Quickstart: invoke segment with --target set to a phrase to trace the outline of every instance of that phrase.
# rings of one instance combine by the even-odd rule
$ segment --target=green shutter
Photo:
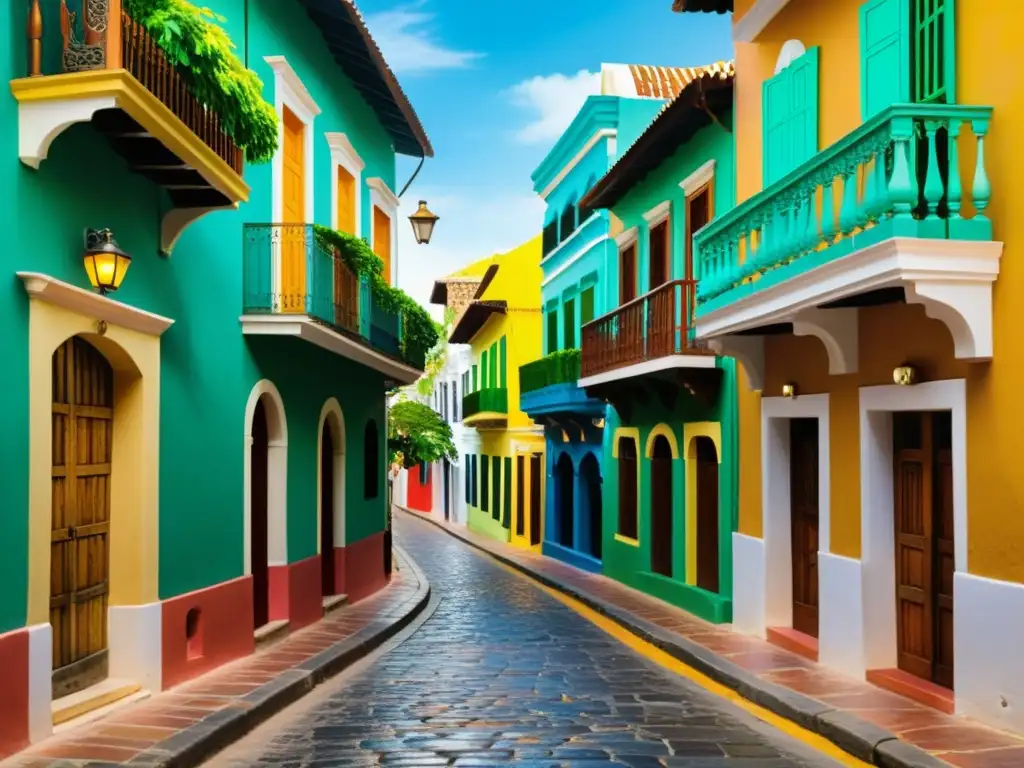
[[[594,319],[594,306],[595,288],[591,286],[583,291],[580,298],[581,327]]]
[[[503,494],[504,502],[502,522],[503,527],[507,529],[511,528],[512,487],[512,461],[511,457],[505,457],[503,462],[504,466],[503,476],[504,476]]]
[[[547,328],[545,354],[549,354],[558,350],[558,314],[557,309],[547,312]]]
[[[488,455],[481,455],[481,459],[480,464],[481,468],[480,475],[480,510],[484,512],[489,512],[490,472],[490,463]]]
[[[501,457],[495,456],[492,459],[492,482],[491,486],[492,492],[492,516],[495,521],[500,520],[501,515],[500,506]]]
[[[767,187],[782,178],[815,155],[818,150],[818,69],[819,53],[816,47],[807,51],[778,74],[763,83],[763,185]]]
[[[910,0],[868,0],[860,7],[860,50],[862,118],[866,120],[893,104],[911,102]]]
[[[914,67],[912,97],[915,102],[941,103],[954,104],[956,72],[954,0],[912,0],[914,13],[908,46],[913,53],[913,63]]]
[[[472,367],[472,391],[474,392],[478,391],[478,367],[475,363]]]
[[[500,357],[499,368],[500,388],[507,388],[507,344],[506,337],[502,336],[499,342],[499,351]]]
[[[563,314],[564,334],[563,349],[573,349],[576,347],[575,330],[575,299],[570,299],[563,304]]]
[[[463,467],[464,471],[465,501],[469,505],[471,501],[471,485],[470,462],[469,454],[464,455],[464,463]]]
[[[471,504],[475,507],[478,501],[478,493],[477,489],[478,485],[478,458],[475,454],[471,456]]]
[[[499,386],[498,371],[498,345],[496,341],[491,347],[490,351],[489,362],[490,367],[489,376],[490,388],[496,388]]]

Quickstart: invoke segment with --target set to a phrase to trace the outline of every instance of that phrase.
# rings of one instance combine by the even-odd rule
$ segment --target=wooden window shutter
[[[575,298],[570,298],[563,304],[564,336],[564,349],[572,349],[576,347],[575,328]]]
[[[549,354],[558,350],[558,313],[556,308],[548,312],[546,317],[547,323],[546,353]]]
[[[860,50],[862,119],[867,120],[894,103],[907,103],[911,101],[910,0],[868,0],[860,8]]]
[[[505,336],[501,336],[499,343],[499,353],[500,357],[499,366],[500,388],[507,388],[507,341]]]
[[[763,83],[763,186],[767,187],[782,178],[815,155],[818,150],[818,75],[819,49],[815,47],[809,50],[774,77]]]

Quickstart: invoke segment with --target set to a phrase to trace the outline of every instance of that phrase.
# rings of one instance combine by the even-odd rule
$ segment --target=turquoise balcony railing
[[[491,413],[508,414],[508,393],[506,388],[488,388],[467,394],[463,398],[463,418],[467,419],[480,413]]]
[[[891,106],[775,183],[700,230],[694,237],[699,267],[697,315],[842,256],[895,236],[941,239],[991,240],[991,221],[984,215],[992,193],[985,170],[984,144],[993,108],[952,105],[913,104]],[[968,207],[974,215],[965,218]]]
[[[402,356],[402,325],[400,316],[378,307],[367,279],[356,275],[340,257],[316,238],[313,224],[245,224],[243,243],[243,314],[263,314],[302,315],[397,358]]]
[[[566,383],[576,383],[580,377],[580,349],[569,349],[553,352],[539,359],[521,366],[519,370],[521,395],[550,386]]]

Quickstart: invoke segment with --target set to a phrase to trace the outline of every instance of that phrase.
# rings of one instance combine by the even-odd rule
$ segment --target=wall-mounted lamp
[[[782,390],[782,396],[788,398],[795,398],[797,395],[797,386],[793,383],[788,383],[783,385]]]
[[[110,229],[87,229],[85,233],[85,243],[84,266],[92,287],[102,295],[116,291],[120,286],[131,263],[131,257],[119,248]]]
[[[412,226],[417,244],[429,244],[434,228],[439,217],[431,212],[427,207],[426,201],[420,200],[418,210],[410,215],[409,219]]]
[[[598,429],[603,429],[605,425],[605,421],[604,418],[593,418],[592,421],[593,426]]]
[[[899,386],[909,386],[917,383],[918,376],[916,368],[908,364],[904,364],[893,369],[893,379],[895,384]]]

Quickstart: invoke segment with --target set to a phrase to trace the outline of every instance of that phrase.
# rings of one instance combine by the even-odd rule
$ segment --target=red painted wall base
[[[0,759],[28,747],[29,742],[29,633],[27,629],[0,634],[0,710]]]
[[[388,584],[384,573],[383,532],[379,532],[346,546],[344,556],[346,592],[350,602],[355,602],[371,595]]]
[[[252,579],[247,576],[170,599],[162,603],[162,684],[165,689],[191,679],[227,662],[252,653],[254,649]],[[188,613],[194,609],[199,612],[190,619]]]
[[[283,566],[272,566],[269,570],[270,620],[289,620],[289,630],[293,631],[318,621],[323,615],[321,568],[320,554],[309,558]]]
[[[420,470],[422,466],[418,464],[408,469],[407,504],[410,509],[429,513],[432,509],[432,495],[431,473],[428,468],[426,479],[426,484],[423,484]]]

